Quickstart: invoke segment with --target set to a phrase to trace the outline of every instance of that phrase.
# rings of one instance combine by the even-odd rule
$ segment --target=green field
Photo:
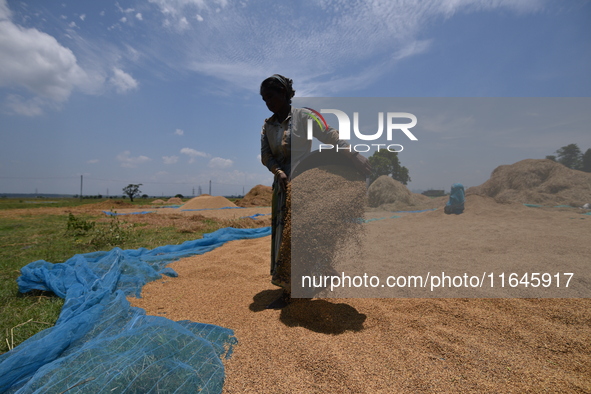
[[[2,198],[0,202],[0,331],[1,338],[0,355],[38,332],[55,324],[64,301],[51,293],[39,292],[32,294],[22,294],[18,292],[17,279],[23,266],[37,260],[45,260],[52,263],[60,263],[77,254],[110,249],[116,246],[126,249],[146,248],[151,249],[159,246],[178,244],[188,240],[200,239],[202,235],[233,224],[194,216],[190,217],[178,215],[155,215],[107,216],[98,209],[90,209],[91,205],[107,200],[95,200],[61,199],[54,203],[39,202],[30,203],[25,200]],[[133,202],[139,208],[147,201],[138,200]],[[234,223],[242,227],[249,227],[250,223]]]

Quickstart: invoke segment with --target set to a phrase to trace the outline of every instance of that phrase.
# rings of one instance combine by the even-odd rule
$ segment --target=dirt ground
[[[219,325],[233,329],[239,342],[226,365],[225,393],[296,393],[487,392],[544,392],[591,393],[591,298],[342,298],[297,300],[282,310],[268,310],[264,307],[279,295],[279,290],[270,283],[269,269],[270,237],[251,240],[234,241],[206,254],[183,259],[170,265],[180,276],[150,283],[144,287],[141,299],[130,298],[131,304],[145,309],[148,314]],[[538,269],[561,271],[565,262],[571,262],[576,275],[588,274],[576,270],[589,266],[591,218],[572,208],[529,208],[519,204],[502,205],[484,197],[468,196],[464,215],[445,215],[442,209],[419,213],[369,212],[368,219],[381,219],[364,224],[371,233],[389,240],[376,242],[389,261],[392,265],[417,262],[419,269],[428,269],[430,262],[444,265],[453,261],[467,269],[473,263],[494,269]],[[589,287],[589,282],[579,281],[576,285]]]

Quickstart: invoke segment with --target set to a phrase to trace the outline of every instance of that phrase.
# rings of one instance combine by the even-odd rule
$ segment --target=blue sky
[[[415,2],[318,0],[288,1],[170,0],[114,1],[0,1],[0,193],[79,193],[81,174],[84,178],[84,194],[119,194],[128,183],[142,183],[142,192],[154,196],[208,192],[211,179],[213,195],[240,194],[258,184],[271,184],[272,176],[260,163],[260,127],[269,114],[257,91],[261,80],[275,72],[293,78],[297,97],[589,97],[591,82],[591,2],[526,0],[503,1],[451,0]],[[591,147],[591,131],[580,124],[558,124],[555,132],[534,127],[520,129],[518,138],[507,134],[507,128],[489,131],[466,129],[456,133],[448,127],[437,133],[417,134],[416,145],[400,154],[401,163],[409,168],[412,180],[409,189],[447,188],[456,181],[472,187],[487,180],[494,167],[528,158],[543,158],[566,144],[577,143],[583,151]],[[430,154],[440,141],[452,148]]]

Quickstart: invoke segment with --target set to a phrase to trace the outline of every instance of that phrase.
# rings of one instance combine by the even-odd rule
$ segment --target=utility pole
[[[211,179],[209,182],[209,195],[213,195],[210,193],[212,193],[211,188]]]
[[[80,184],[80,199],[82,202],[83,196],[83,175],[81,175]]]

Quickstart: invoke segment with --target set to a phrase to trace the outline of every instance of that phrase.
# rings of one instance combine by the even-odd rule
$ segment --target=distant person
[[[283,289],[282,295],[267,307],[275,309],[285,307],[290,302],[291,286],[291,261],[279,261],[279,252],[282,241],[283,226],[286,213],[286,189],[291,177],[291,163],[297,163],[310,153],[312,142],[307,139],[307,129],[308,119],[313,118],[313,136],[323,143],[341,147],[349,147],[348,143],[339,139],[338,131],[328,126],[320,114],[307,108],[295,108],[291,106],[291,100],[294,96],[293,81],[279,74],[275,74],[261,82],[260,93],[268,108],[273,114],[270,118],[266,119],[262,128],[261,139],[261,161],[274,175],[272,203],[272,211],[271,282]],[[369,161],[365,157],[355,152],[341,151],[351,159],[356,167],[366,174],[372,170]]]

